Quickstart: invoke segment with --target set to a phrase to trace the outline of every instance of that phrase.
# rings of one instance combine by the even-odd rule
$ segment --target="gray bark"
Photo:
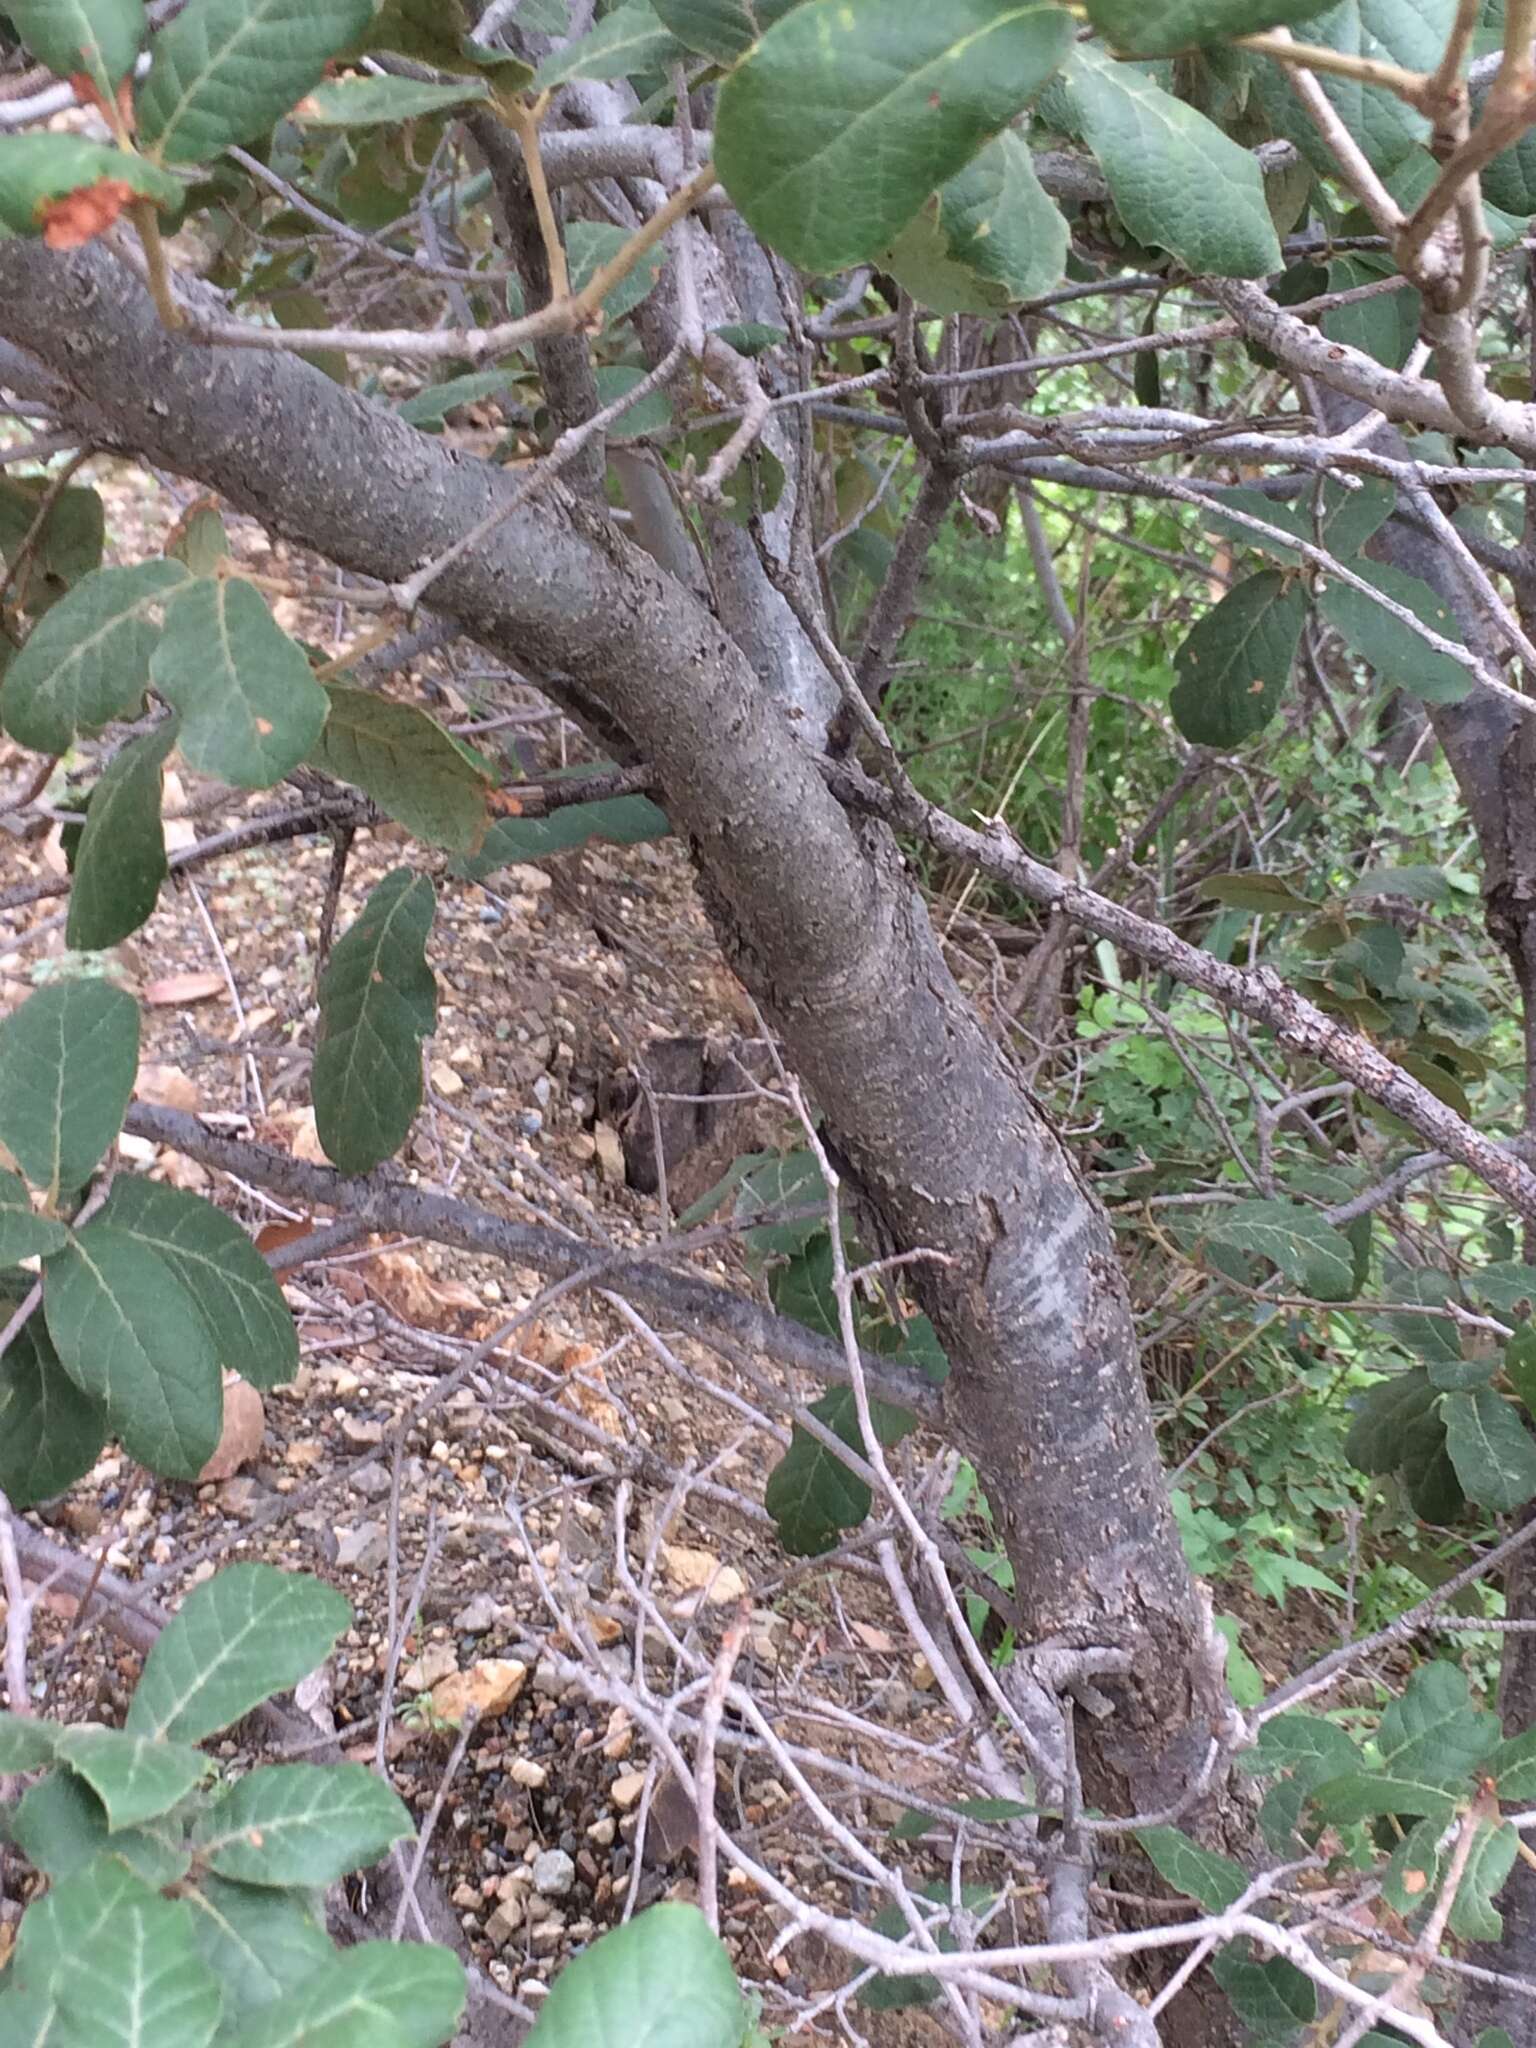
[[[688,841],[724,946],[777,1029],[890,1240],[944,1255],[912,1267],[914,1287],[952,1357],[947,1424],[981,1469],[1017,1573],[1017,1599],[1035,1635],[1121,1643],[1133,1660],[1085,1760],[1088,1797],[1107,1808],[1146,1808],[1178,1795],[1205,1751],[1225,1699],[1197,1594],[1169,1512],[1137,1356],[1130,1307],[1108,1220],[1045,1116],[956,986],[897,850],[881,824],[851,820],[721,624],[617,531],[603,510],[553,482],[514,506],[484,542],[433,583],[431,606],[557,695],[594,702],[654,767],[670,816]],[[284,354],[215,350],[162,331],[137,280],[100,249],[65,257],[20,240],[0,246],[0,335],[46,362],[86,418],[113,421],[115,443],[207,484],[275,531],[351,570],[394,581],[441,551],[511,495],[509,481]]]
[[[534,312],[550,303],[551,272],[521,149],[500,121],[488,114],[468,114],[464,126],[489,169],[498,216],[499,241],[511,256],[523,287],[525,311]],[[582,423],[599,412],[601,403],[585,334],[579,332],[544,336],[532,343],[548,410],[556,434]],[[566,464],[565,475],[572,487],[593,495],[601,492],[605,468],[604,439],[597,435]],[[551,194],[551,206],[559,208],[558,196]]]

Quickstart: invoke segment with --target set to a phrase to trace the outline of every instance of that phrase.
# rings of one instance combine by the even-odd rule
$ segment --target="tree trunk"
[[[561,696],[594,700],[656,770],[673,823],[687,837],[724,944],[776,1027],[890,1238],[944,1255],[912,1267],[913,1284],[950,1354],[949,1426],[980,1468],[1017,1574],[1017,1599],[1033,1636],[1119,1644],[1132,1654],[1128,1675],[1107,1685],[1117,1711],[1085,1732],[1087,1796],[1107,1809],[1142,1810],[1179,1796],[1227,1701],[1206,1617],[1172,1522],[1140,1373],[1129,1302],[1107,1218],[1045,1117],[953,981],[898,852],[882,827],[851,821],[719,622],[594,508],[553,480],[512,504],[513,484],[283,353],[212,348],[162,330],[138,280],[100,249],[66,257],[19,239],[0,248],[0,331],[67,386],[74,422],[97,443],[138,453],[211,487],[279,533],[352,571],[397,581],[502,505],[507,516],[432,585],[432,607]]]

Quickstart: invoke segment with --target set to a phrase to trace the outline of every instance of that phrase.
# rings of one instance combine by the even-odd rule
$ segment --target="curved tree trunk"
[[[720,623],[593,507],[551,481],[520,498],[499,470],[455,453],[286,354],[211,348],[163,331],[138,280],[100,250],[65,257],[19,240],[0,248],[0,332],[67,387],[70,414],[85,433],[208,484],[274,530],[351,570],[395,581],[438,554],[500,505],[507,516],[432,585],[432,607],[562,696],[595,703],[656,769],[672,821],[688,838],[723,943],[774,1024],[890,1238],[945,1255],[913,1267],[913,1282],[951,1356],[949,1426],[981,1470],[1017,1574],[1017,1599],[1032,1635],[1123,1646],[1131,1668],[1107,1686],[1117,1711],[1083,1733],[1088,1797],[1127,1813],[1177,1798],[1204,1755],[1227,1700],[1205,1613],[1173,1526],[1140,1373],[1129,1303],[1107,1218],[1045,1117],[953,981],[898,852],[882,827],[852,822]]]

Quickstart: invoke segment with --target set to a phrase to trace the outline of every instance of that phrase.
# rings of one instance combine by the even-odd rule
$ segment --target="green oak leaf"
[[[1358,349],[1392,369],[1402,368],[1417,338],[1422,306],[1421,294],[1405,284],[1389,258],[1372,255],[1342,257],[1327,267],[1327,291],[1342,292],[1387,278],[1397,278],[1401,288],[1327,309],[1320,320],[1321,331],[1331,340]]]
[[[325,1887],[347,1872],[374,1862],[397,1840],[414,1832],[410,1813],[398,1796],[367,1765],[346,1763],[321,1766],[301,1764],[267,1766],[248,1772],[206,1809],[194,1830],[193,1843],[199,1860],[220,1876],[253,1885]]]
[[[148,684],[150,659],[160,635],[160,616],[169,596],[188,582],[188,570],[179,562],[151,559],[130,567],[110,567],[88,574],[39,620],[0,683],[0,723],[20,744],[48,754],[63,754],[78,734],[95,732],[115,718],[134,714]]]
[[[533,90],[544,91],[577,78],[612,79],[660,70],[687,54],[685,46],[664,26],[650,0],[627,0],[610,10],[591,30],[545,61],[533,78]]]
[[[0,1358],[0,1486],[15,1508],[25,1508],[59,1495],[92,1468],[107,1438],[108,1422],[105,1404],[77,1388],[58,1360],[41,1314],[34,1313]]]
[[[1170,707],[1181,734],[1196,744],[1228,748],[1252,737],[1270,722],[1289,679],[1305,618],[1305,600],[1300,588],[1275,570],[1263,570],[1233,586],[1190,632],[1174,656],[1179,679],[1170,695]]]
[[[328,1156],[347,1173],[364,1173],[401,1147],[420,1104],[422,1088],[420,1042],[434,1030],[437,988],[424,952],[436,905],[431,880],[400,867],[386,876],[372,892],[358,919],[336,944],[319,986],[320,1028],[310,1080],[318,1134]]]
[[[187,1745],[157,1741],[113,1728],[81,1724],[60,1730],[55,1748],[59,1760],[87,1783],[103,1805],[111,1833],[166,1814],[200,1783],[210,1766],[198,1750]]]
[[[1412,1674],[1403,1694],[1389,1703],[1377,1730],[1376,1745],[1386,1767],[1395,1774],[1470,1774],[1499,1743],[1500,1725],[1496,1714],[1472,1707],[1467,1682],[1459,1668],[1440,1659],[1422,1665]]]
[[[105,507],[96,489],[71,485],[58,492],[50,481],[18,478],[0,470],[0,550],[15,576],[7,601],[30,615],[42,615],[62,600],[71,587],[99,568],[105,541]]]
[[[138,96],[139,141],[162,163],[203,162],[228,146],[257,139],[319,82],[326,62],[371,23],[374,12],[372,0],[194,0],[154,36],[152,65]]]
[[[583,290],[603,265],[609,262],[630,239],[626,231],[612,223],[575,221],[565,230],[570,285],[574,293]],[[641,258],[627,276],[614,285],[602,299],[607,327],[637,308],[649,296],[667,265],[667,250],[656,247]]]
[[[0,1771],[7,1773],[25,1772],[40,1768],[52,1762],[58,1731],[56,1724],[31,1715],[25,1716],[6,1710],[0,1710]]]
[[[1466,1497],[1496,1512],[1510,1512],[1536,1496],[1536,1438],[1525,1428],[1516,1409],[1489,1387],[1443,1395],[1441,1410],[1446,1429],[1447,1450]]]
[[[44,231],[51,208],[74,192],[93,188],[105,181],[122,182],[136,195],[167,211],[180,207],[184,194],[178,181],[144,158],[79,135],[37,132],[7,137],[0,153],[0,222],[16,234],[31,235]]]
[[[97,1218],[73,1235],[70,1245],[48,1261],[44,1278],[44,1308],[48,1330],[65,1370],[83,1392],[105,1404],[111,1427],[131,1454],[166,1477],[195,1478],[218,1444],[222,1420],[222,1384],[217,1350],[195,1305],[164,1258],[117,1227]]]
[[[124,1723],[130,1732],[188,1743],[200,1742],[230,1725],[268,1697],[291,1686],[319,1666],[350,1619],[351,1607],[342,1595],[312,1577],[256,1563],[230,1565],[193,1590],[150,1649]]]
[[[80,1189],[116,1139],[134,1086],[139,1052],[139,1009],[131,996],[100,978],[57,982],[36,991],[0,1022],[0,1138],[32,1186],[44,1192],[50,1202]]]
[[[1264,193],[1263,178],[1254,157],[1191,105],[1173,97],[1135,67],[1114,62],[1090,44],[1073,46],[1064,74],[1067,93],[1083,137],[1101,165],[1121,219],[1138,241],[1163,247],[1189,270],[1233,277],[1263,277],[1282,267],[1281,252]]]
[[[654,10],[664,27],[690,50],[724,64],[732,63],[749,49],[757,39],[795,4],[797,0],[653,0]]]
[[[266,1391],[290,1381],[298,1370],[299,1348],[293,1320],[274,1274],[249,1236],[233,1219],[194,1193],[126,1173],[116,1180],[100,1215],[123,1235],[154,1253],[167,1265],[195,1305],[213,1341],[221,1366]]]
[[[134,1896],[124,1901],[105,1921],[90,1944],[77,1953],[55,1989],[66,2020],[99,2048],[208,2048],[223,2012],[220,1986],[195,1945],[190,1910],[184,1902]]]
[[[341,1951],[297,1988],[252,2017],[235,2037],[230,2048],[345,2048],[439,2048],[453,2035],[466,1995],[464,1967],[452,1950],[439,1946],[369,1940]]]
[[[132,70],[145,34],[144,0],[8,0],[7,12],[26,46],[38,60],[62,79],[84,73],[105,99],[110,99],[119,81]]]
[[[1219,1913],[1233,1906],[1249,1886],[1250,1879],[1240,1866],[1227,1857],[1200,1846],[1173,1826],[1156,1826],[1137,1829],[1136,1838],[1159,1873],[1175,1890],[1199,1903],[1208,1912]]]
[[[230,556],[227,531],[221,515],[214,504],[207,500],[197,500],[187,510],[168,536],[163,550],[165,557],[180,564],[192,575],[207,576],[224,573],[222,566]]]
[[[625,846],[665,836],[671,829],[665,813],[646,796],[631,796],[563,806],[542,817],[514,817],[497,820],[488,831],[478,854],[454,863],[454,872],[477,881],[508,865],[539,860],[579,847],[596,838]]]
[[[68,1874],[53,1873],[58,1879],[23,1915],[10,1968],[25,1987],[51,1992],[72,1968],[79,1952],[97,1942],[109,1921],[135,1903],[154,1899],[154,1890],[115,1855],[97,1853]],[[46,1780],[27,1794],[29,1798],[55,1780]],[[72,1782],[58,1773],[56,1782],[67,1784]],[[82,1798],[94,1798],[82,1787],[78,1788]]]
[[[1450,1930],[1463,1941],[1496,1942],[1502,1938],[1505,1923],[1494,1902],[1509,1877],[1519,1849],[1519,1835],[1508,1821],[1496,1821],[1480,1818],[1449,1916]]]
[[[171,603],[149,665],[153,685],[181,714],[180,749],[187,762],[198,771],[245,789],[262,789],[281,779],[309,755],[323,727],[329,703],[299,645],[277,625],[261,595],[245,579],[201,577],[189,582]]]
[[[176,720],[171,717],[120,750],[92,791],[75,859],[66,928],[66,943],[75,950],[100,950],[116,945],[146,921],[155,908],[161,884],[168,872],[161,812],[163,765],[176,740]]]
[[[1167,55],[1297,22],[1315,10],[1314,0],[1088,0],[1088,18],[1120,55],[1141,57]]]
[[[439,82],[387,75],[355,76],[325,81],[313,88],[296,108],[296,118],[305,125],[323,128],[361,126],[415,119],[460,105],[491,100],[489,83],[481,77],[464,77]]]
[[[1336,580],[1328,581],[1318,602],[1321,615],[1385,683],[1432,703],[1458,703],[1473,688],[1473,679],[1468,667],[1427,644],[1406,625],[1361,592]],[[1448,641],[1461,644],[1464,638],[1447,603],[1423,580],[1389,564],[1362,561],[1350,564],[1355,573]]]
[[[1503,1369],[1521,1400],[1529,1416],[1536,1420],[1536,1324],[1527,1322],[1517,1328],[1505,1347]]]
[[[17,1176],[0,1168],[0,1268],[15,1266],[25,1259],[59,1250],[69,1239],[65,1225],[34,1210],[25,1183]]]
[[[1342,0],[1338,4],[1293,25],[1298,40],[1334,49],[1344,55],[1385,60],[1411,70],[1432,72],[1442,55],[1455,17],[1455,0]],[[1397,168],[1429,136],[1429,123],[1390,90],[1320,71],[1317,82],[1376,171],[1385,175]],[[1292,91],[1282,67],[1267,57],[1256,57],[1252,72],[1259,102],[1277,132],[1296,143],[1303,154],[1324,177],[1338,175],[1334,159]]]
[[[1030,299],[1054,287],[1064,274],[1069,238],[1066,220],[1039,182],[1030,148],[1018,133],[1005,129],[938,193],[938,223],[947,241],[949,259],[1003,288],[1010,303]]]
[[[1320,1300],[1343,1300],[1353,1295],[1353,1250],[1343,1233],[1326,1223],[1318,1211],[1281,1198],[1242,1200],[1216,1213],[1208,1229],[1214,1240],[1268,1257],[1298,1290]]]
[[[754,2031],[729,1953],[696,1905],[666,1901],[636,1915],[634,1919],[605,1933],[558,1974],[528,2041],[528,2048],[608,2048],[608,2044],[673,2041],[695,2048],[746,2048]]]
[[[1391,1772],[1354,1772],[1322,1782],[1311,1793],[1313,1803],[1325,1819],[1342,1826],[1383,1816],[1408,1814],[1447,1822],[1470,1788],[1460,1782],[1433,1776],[1409,1778]]]
[[[829,273],[881,254],[936,188],[945,184],[1034,97],[1063,59],[1071,39],[1071,18],[1045,0],[951,0],[930,8],[889,5],[889,0],[803,0],[767,30],[730,73],[721,89],[715,133],[716,162],[731,197],[755,232],[802,268]]]
[[[791,1556],[814,1556],[834,1547],[846,1530],[858,1527],[870,1512],[872,1498],[868,1485],[811,1434],[796,1423],[789,1448],[768,1475],[763,1503],[777,1525],[781,1544]],[[852,1389],[834,1388],[810,1405],[809,1412],[862,1456],[863,1441]],[[899,1407],[878,1400],[871,1402],[872,1416],[882,1447],[891,1448],[916,1426],[914,1416]]]
[[[245,2019],[310,1979],[334,1955],[333,1945],[300,1894],[244,1885],[202,1871],[180,1891],[192,1910],[194,1940],[224,1989],[226,2022]]]

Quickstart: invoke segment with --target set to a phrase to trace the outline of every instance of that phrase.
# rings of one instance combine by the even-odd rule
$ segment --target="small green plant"
[[[150,1652],[121,1730],[0,1713],[0,1773],[32,1780],[0,1817],[4,1833],[50,1883],[23,1915],[12,1962],[0,1978],[0,2043],[15,2048],[438,2048],[455,2033],[467,1989],[459,1957],[439,1945],[374,1941],[338,1950],[324,1929],[324,1890],[413,1832],[409,1811],[390,1787],[362,1764],[270,1764],[225,1780],[200,1746],[321,1663],[351,1615],[345,1598],[315,1579],[251,1562],[230,1567],[192,1592]],[[667,1903],[608,1933],[560,1974],[533,2033],[539,2048],[625,2048],[664,2015],[690,2048],[744,2048],[761,2038],[726,1951],[696,1907]]]
[[[1379,1868],[1385,1898],[1415,1934],[1440,1910],[1452,1934],[1467,1941],[1498,1941],[1504,1929],[1495,1901],[1518,1854],[1518,1835],[1500,1807],[1528,1804],[1536,1788],[1536,1732],[1503,1741],[1497,1715],[1472,1705],[1463,1672],[1451,1663],[1435,1660],[1416,1669],[1401,1697],[1389,1703],[1371,1740],[1359,1744],[1335,1720],[1303,1712],[1280,1713],[1265,1721],[1243,1767],[1268,1785],[1261,1810],[1261,1827],[1272,1850],[1285,1857],[1325,1852],[1334,1871]],[[1212,1967],[1244,2021],[1267,2035],[1274,2030],[1277,2006],[1288,2011],[1293,2027],[1308,2024],[1321,2010],[1314,1985],[1287,1961],[1238,1944],[1221,1952]],[[1212,1913],[1227,1911],[1252,1882],[1243,1868],[1167,1826],[1139,1830],[1139,1841],[1165,1881]]]
[[[437,1706],[429,1692],[422,1692],[405,1703],[401,1710],[400,1719],[405,1726],[433,1735],[451,1734],[455,1732],[455,1724]]]
[[[410,1813],[392,1789],[361,1764],[273,1764],[224,1781],[200,1746],[321,1663],[351,1615],[344,1597],[312,1578],[248,1562],[230,1567],[193,1591],[148,1655],[122,1730],[0,1714],[0,1771],[37,1775],[4,1814],[6,1832],[50,1884],[22,1917],[13,1959],[0,1982],[0,2038],[8,2048],[211,2048],[289,2048],[322,2040],[336,2048],[437,2048],[452,2035],[466,1995],[461,1962],[446,1948],[372,1941],[338,1951],[324,1929],[323,1890],[412,1832]]]

